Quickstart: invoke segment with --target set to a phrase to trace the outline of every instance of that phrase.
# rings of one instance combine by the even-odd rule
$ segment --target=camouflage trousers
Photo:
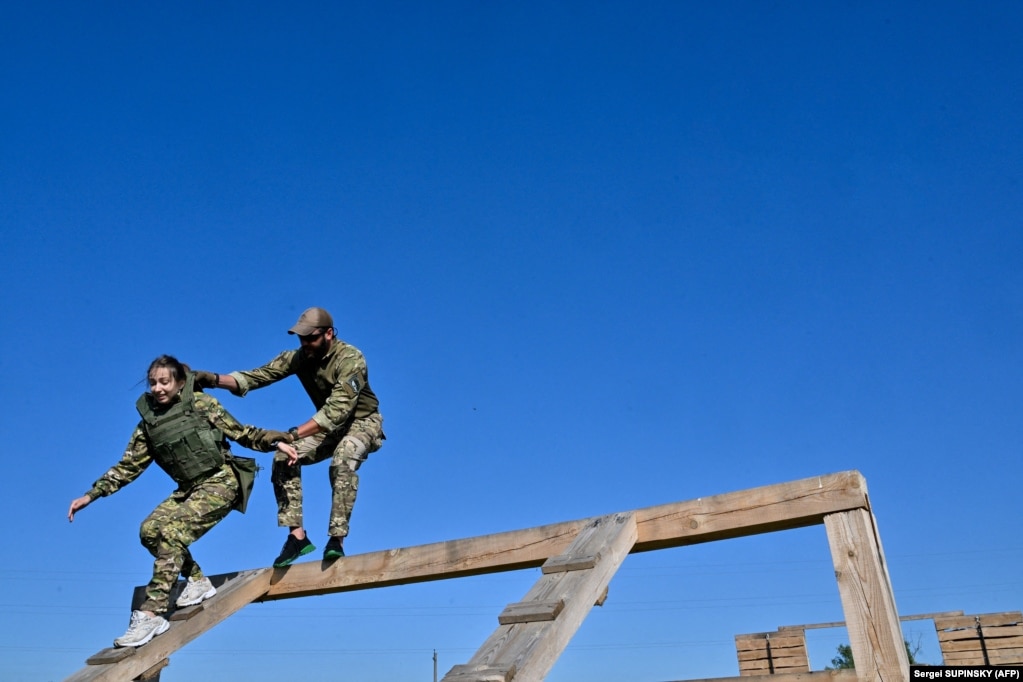
[[[218,471],[185,489],[178,489],[155,509],[141,524],[140,541],[155,558],[152,577],[146,588],[146,600],[137,608],[160,614],[169,611],[169,596],[179,576],[201,580],[203,573],[187,548],[228,515],[235,504],[239,491],[238,482],[229,464],[225,464]]]
[[[382,428],[383,418],[377,413],[367,417],[355,420],[347,430],[327,434],[322,433],[300,439],[293,444],[299,454],[298,463],[289,467],[287,457],[278,452],[275,456],[272,471],[272,480],[278,507],[278,524],[282,527],[303,527],[303,501],[301,467],[330,459],[329,475],[332,491],[332,501],[328,532],[329,536],[346,537],[349,531],[349,522],[357,495],[359,483],[358,470],[369,454],[378,450],[385,438]]]

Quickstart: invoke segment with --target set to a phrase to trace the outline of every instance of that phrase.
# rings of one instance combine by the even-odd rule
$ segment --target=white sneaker
[[[185,607],[198,604],[216,594],[216,589],[208,578],[204,577],[197,581],[189,578],[184,588],[176,601],[176,607]]]
[[[132,614],[129,627],[124,635],[114,640],[114,647],[136,647],[144,645],[157,635],[164,633],[170,627],[170,623],[162,617],[157,615],[150,616],[136,609]]]

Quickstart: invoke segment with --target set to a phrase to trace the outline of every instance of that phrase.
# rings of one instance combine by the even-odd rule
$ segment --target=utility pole
[[[437,662],[438,662],[436,650],[434,648],[433,653],[433,682],[437,682]]]

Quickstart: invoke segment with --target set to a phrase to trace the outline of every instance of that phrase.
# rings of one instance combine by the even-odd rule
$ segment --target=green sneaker
[[[325,547],[323,556],[324,560],[331,560],[341,558],[345,556],[342,544],[342,538],[332,536]]]
[[[272,565],[277,568],[288,566],[300,557],[313,551],[315,547],[307,537],[299,541],[294,535],[289,534],[280,554]]]

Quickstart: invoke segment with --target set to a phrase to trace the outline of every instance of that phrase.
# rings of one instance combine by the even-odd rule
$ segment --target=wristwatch
[[[288,433],[292,435],[292,436],[295,441],[299,440],[298,429],[299,428],[294,426],[288,429]]]

